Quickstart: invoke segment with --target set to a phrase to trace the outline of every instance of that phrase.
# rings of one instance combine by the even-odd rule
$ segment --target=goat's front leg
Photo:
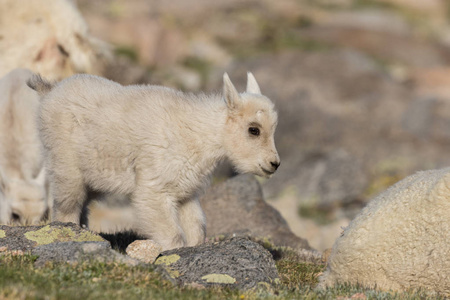
[[[198,198],[194,198],[185,200],[179,203],[178,214],[180,224],[186,236],[187,246],[194,246],[203,243],[205,239],[206,229],[206,221],[204,213],[200,205]]]
[[[176,200],[169,197],[165,194],[155,193],[151,187],[141,186],[136,189],[131,198],[135,213],[135,222],[133,228],[137,234],[141,235],[146,238],[153,240],[162,246],[163,250],[167,250],[186,246],[186,237],[179,223]]]

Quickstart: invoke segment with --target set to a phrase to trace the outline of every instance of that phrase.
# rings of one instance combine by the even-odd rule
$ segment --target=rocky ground
[[[195,247],[186,247],[162,252],[160,247],[144,256],[142,251],[132,251],[128,245],[127,255],[112,249],[109,242],[93,232],[79,227],[72,223],[54,222],[46,225],[36,226],[12,226],[0,225],[0,258],[9,255],[34,255],[36,258],[34,262],[35,267],[44,267],[52,263],[63,263],[76,264],[86,262],[117,263],[131,266],[146,265],[154,263],[156,270],[166,279],[179,286],[192,286],[196,288],[203,288],[217,286],[230,287],[242,290],[247,290],[255,288],[275,286],[281,284],[273,255],[261,245],[248,237],[241,237],[223,238],[219,241],[211,241]],[[272,245],[268,248],[275,251]],[[319,257],[315,262],[321,262]]]
[[[128,249],[133,243],[127,248],[127,254],[111,248],[111,244],[99,235],[70,223],[53,223],[36,226],[10,226],[0,225],[0,299],[7,299],[143,299],[312,299],[427,299],[431,296],[435,299],[444,299],[444,297],[425,291],[387,292],[347,285],[341,285],[324,290],[315,289],[318,282],[318,277],[322,274],[326,257],[307,257],[292,249],[284,247],[279,247],[267,241],[243,236],[217,238],[198,246],[175,249],[169,251],[152,253],[152,258],[149,262],[142,255],[142,251],[137,251],[140,256],[138,260]]]
[[[329,248],[344,227],[373,196],[400,179],[416,171],[447,166],[450,162],[446,149],[449,144],[450,57],[449,4],[443,0],[423,1],[401,0],[351,0],[213,1],[196,0],[184,1],[97,1],[77,0],[78,4],[94,35],[110,43],[118,56],[114,64],[109,67],[106,76],[126,84],[143,82],[168,85],[190,91],[220,90],[221,76],[226,70],[239,88],[243,89],[247,70],[254,73],[264,93],[276,102],[280,117],[276,140],[283,164],[275,176],[262,184],[265,197],[286,219],[293,232],[319,250]],[[233,173],[226,167],[222,167],[218,179]]]

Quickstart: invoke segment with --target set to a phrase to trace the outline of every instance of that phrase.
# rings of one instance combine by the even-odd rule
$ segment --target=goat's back
[[[14,173],[19,173],[26,179],[34,178],[39,172],[42,166],[41,147],[37,126],[37,116],[39,104],[39,98],[36,92],[31,89],[26,85],[26,81],[32,76],[32,72],[25,69],[17,69],[4,76],[0,81],[0,163],[3,167],[5,172],[9,174]]]

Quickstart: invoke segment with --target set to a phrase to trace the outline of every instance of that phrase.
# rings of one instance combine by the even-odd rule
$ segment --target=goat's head
[[[252,74],[248,72],[247,89],[245,93],[239,94],[225,72],[224,77],[223,97],[226,103],[228,112],[227,123],[225,129],[225,146],[228,153],[228,157],[239,172],[246,173],[253,173],[260,176],[269,177],[275,172],[280,164],[280,159],[275,146],[274,139],[274,134],[277,124],[277,113],[271,100],[261,94],[260,89],[256,80]]]
[[[5,201],[8,206],[9,206],[10,214],[8,223],[12,223],[25,225],[36,224],[45,218],[48,211],[48,205],[46,200],[45,177],[44,170],[35,178],[30,180],[25,180],[17,178],[10,179],[3,175],[0,170],[0,187],[3,199],[0,199],[0,201]]]

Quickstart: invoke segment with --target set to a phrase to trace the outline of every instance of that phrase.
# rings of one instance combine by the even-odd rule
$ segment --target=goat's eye
[[[258,136],[260,135],[260,131],[259,128],[255,127],[249,127],[249,129],[248,130],[251,135]]]

